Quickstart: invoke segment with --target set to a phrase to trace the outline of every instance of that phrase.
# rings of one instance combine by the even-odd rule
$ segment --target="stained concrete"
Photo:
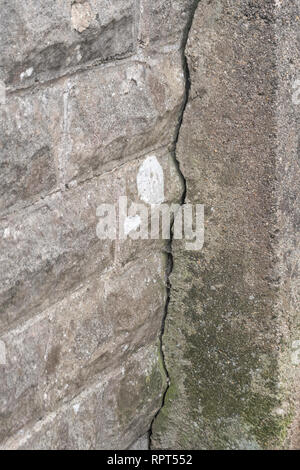
[[[190,80],[189,96],[179,134],[176,156],[186,182],[186,202],[205,204],[205,243],[201,252],[187,252],[183,243],[173,240],[173,271],[171,275],[170,299],[163,338],[163,350],[170,381],[164,404],[152,427],[152,447],[161,449],[263,449],[296,447],[299,440],[297,390],[299,323],[299,142],[299,106],[293,98],[295,80],[299,77],[300,55],[298,46],[300,5],[299,1],[282,2],[237,0],[201,0],[196,11],[186,50]]]

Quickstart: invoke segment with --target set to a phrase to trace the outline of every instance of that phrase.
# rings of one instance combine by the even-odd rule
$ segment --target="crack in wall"
[[[187,57],[185,52],[187,43],[195,14],[200,1],[201,0],[193,0],[190,13],[189,19],[185,28],[183,35],[181,47],[182,57],[182,64],[185,82],[185,90],[182,108],[179,117],[175,132],[174,140],[171,152],[172,156],[183,186],[183,192],[181,198],[180,205],[183,206],[186,200],[187,184],[183,173],[180,167],[180,163],[177,157],[177,152],[176,152],[182,124],[187,104],[189,100],[191,84],[189,67]],[[159,340],[159,353],[166,377],[167,385],[162,398],[162,402],[161,406],[154,417],[151,423],[149,435],[149,449],[151,449],[151,441],[153,425],[156,419],[165,405],[166,396],[171,384],[170,377],[165,358],[163,336],[164,338],[166,320],[168,313],[172,287],[170,279],[173,269],[173,252],[172,248],[173,238],[173,224],[171,230],[171,237],[168,243],[166,250],[168,258],[167,263],[166,277],[167,297]]]

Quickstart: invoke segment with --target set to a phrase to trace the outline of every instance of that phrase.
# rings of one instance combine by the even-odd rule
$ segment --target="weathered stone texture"
[[[0,70],[0,79],[4,81],[7,86],[22,87],[30,85],[38,81],[47,81],[52,78],[61,76],[94,60],[104,61],[133,54],[135,46],[135,0],[88,0],[84,3],[71,0],[60,0],[48,2],[33,0],[25,6],[18,0],[0,0],[1,16],[0,41],[1,47]]]
[[[174,268],[171,278],[172,289],[163,342],[166,362],[171,384],[166,396],[165,404],[153,426],[152,442],[153,448],[208,449],[238,449],[279,448],[297,445],[297,423],[287,441],[291,422],[297,422],[297,412],[295,376],[299,367],[299,189],[299,105],[293,104],[293,83],[299,77],[300,57],[298,45],[300,6],[299,2],[203,0],[199,3],[186,50],[191,80],[191,89],[180,132],[176,155],[187,183],[186,202],[205,204],[205,244],[202,252],[186,252],[180,243],[173,242]]]
[[[148,433],[143,436],[135,443],[131,446],[129,450],[148,450],[149,448],[149,437]]]
[[[167,385],[165,365],[172,380],[164,404],[152,428],[152,446],[164,448],[248,448],[299,447],[295,378],[300,361],[299,314],[299,105],[292,99],[296,79],[300,79],[299,30],[300,0],[201,0],[29,0],[0,0],[0,346],[6,345],[6,365],[0,364],[0,448],[5,449],[131,449],[147,447],[151,422],[160,408]],[[143,201],[144,194],[136,179],[143,164],[148,161],[160,168],[158,201],[181,203],[185,188],[180,169],[186,179],[186,201],[206,204],[206,242],[202,252],[187,253],[179,242],[173,241],[174,262],[171,296],[163,341],[165,358],[161,358],[160,336],[167,298],[170,247],[165,240],[99,240],[97,208],[102,203],[116,204],[121,196],[127,196],[129,205]],[[197,3],[198,7],[187,50],[191,86],[175,156],[174,152],[188,85],[182,49]]]
[[[157,344],[152,347],[141,349],[120,367],[101,375],[101,380],[87,388],[73,400],[34,424],[23,429],[16,435],[4,443],[3,447],[8,450],[21,449],[27,450],[66,449],[82,450],[101,449],[125,449],[129,447],[135,442],[137,437],[146,433],[150,426],[153,411],[158,410],[160,405],[160,396],[165,387],[162,373],[157,358]],[[139,368],[142,362],[144,368]]]
[[[164,175],[164,202],[180,201],[183,187],[173,154],[176,129],[184,101],[185,81],[179,40],[187,23],[187,2],[175,1],[168,5],[171,17],[179,21],[173,34],[170,21],[168,31],[160,43],[155,40],[155,30],[160,23],[163,3],[151,10],[135,0],[59,0],[48,2],[33,0],[24,4],[14,0],[0,0],[0,85],[1,89],[0,120],[0,340],[6,347],[7,365],[0,365],[0,440],[2,448],[80,449],[129,448],[137,444],[148,433],[153,419],[159,408],[166,385],[165,373],[159,353],[159,338],[166,300],[167,243],[163,240],[100,240],[97,235],[97,208],[101,203],[116,204],[121,196],[127,196],[129,204],[142,202],[137,184],[137,172],[147,158],[154,159]],[[150,24],[156,25],[150,34],[157,45],[146,50],[139,38],[147,36]]]
[[[39,93],[31,93],[21,97],[17,96],[7,97],[5,106],[0,106],[0,153],[1,157],[0,164],[0,214],[11,209],[16,205],[28,205],[41,196],[57,189],[58,183],[58,176],[55,163],[58,157],[57,152],[62,140],[60,125],[63,114],[63,105],[60,90],[52,88],[43,90]]]
[[[69,95],[66,95],[66,125],[68,132],[66,139],[66,149],[64,174],[66,183],[82,180],[110,169],[140,153],[145,153],[149,150],[169,145],[172,141],[182,103],[184,91],[184,82],[180,56],[178,52],[173,54],[162,55],[146,61],[133,61],[117,67],[111,67],[96,72],[92,71],[73,80],[68,80]]]
[[[2,330],[23,317],[31,316],[63,298],[67,292],[77,289],[83,279],[112,269],[114,265],[123,264],[133,258],[146,255],[147,250],[159,250],[163,247],[160,241],[140,240],[134,243],[129,239],[125,241],[113,240],[99,240],[96,231],[99,220],[96,213],[98,206],[103,203],[118,204],[119,197],[128,195],[128,207],[131,201],[139,202],[136,181],[137,170],[144,159],[140,159],[123,166],[113,172],[91,180],[86,183],[63,193],[57,192],[31,207],[6,217],[0,223],[1,286],[0,291],[0,326]],[[162,166],[165,170],[166,186],[166,200],[176,199],[176,179],[174,179],[174,164],[171,156],[166,152],[159,157]],[[121,243],[122,247],[116,250]]]
[[[0,108],[1,126],[0,152],[3,156],[1,160],[0,191],[0,213],[15,210],[14,205],[28,205],[41,196],[65,186],[73,185],[109,170],[141,154],[164,147],[171,146],[184,94],[184,83],[180,55],[176,52],[156,57],[147,61],[130,61],[123,65],[95,69],[52,84],[45,88],[22,92],[18,96],[8,95],[5,108]]]
[[[28,321],[23,325],[2,336],[1,340],[6,346],[8,362],[6,367],[0,370],[0,412],[1,416],[0,437],[2,438],[21,428],[29,422],[56,408],[58,402],[70,400],[99,374],[112,369],[115,364],[121,364],[130,358],[135,352],[149,344],[155,344],[162,319],[162,307],[166,296],[164,282],[165,267],[159,255],[152,255],[144,259],[144,265],[138,260],[129,264],[125,268],[113,271],[109,274],[86,281],[84,285],[41,314]]]
[[[191,18],[191,14],[195,0],[180,0],[176,1],[168,0],[141,0],[141,9],[142,13],[141,24],[141,29],[139,38],[140,44],[144,47],[151,49],[159,48],[163,45],[173,44],[181,41]],[[152,21],[148,21],[150,17]]]

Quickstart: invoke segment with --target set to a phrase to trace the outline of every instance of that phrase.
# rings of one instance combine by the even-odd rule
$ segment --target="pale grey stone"
[[[149,435],[148,433],[138,439],[128,450],[149,450]]]
[[[196,0],[141,0],[141,30],[139,40],[142,47],[148,48],[154,50],[159,49],[165,45],[181,42],[191,17],[191,10]]]
[[[5,107],[0,108],[0,127],[2,137],[0,143],[0,212],[6,213],[31,204],[40,197],[91,178],[133,159],[142,154],[171,145],[175,131],[179,111],[183,102],[184,82],[179,53],[172,53],[144,62],[131,61],[123,65],[99,68],[54,83],[45,88],[37,88],[14,95],[9,95]]]
[[[68,132],[66,139],[65,172],[65,182],[79,181],[113,168],[123,162],[133,158],[137,153],[143,153],[172,144],[179,112],[183,102],[184,82],[180,56],[179,52],[155,57],[146,61],[131,61],[126,64],[92,71],[69,80],[69,93],[66,98],[66,117]]]
[[[157,345],[141,349],[120,367],[103,375],[96,383],[86,387],[84,391],[68,403],[36,423],[25,428],[2,444],[1,448],[7,450],[71,449],[76,450],[111,449],[115,450],[128,448],[137,437],[146,433],[149,428],[154,415],[160,405],[161,395],[165,386],[164,376],[159,368],[157,360]]]
[[[97,216],[97,208],[101,203],[118,204],[120,196],[128,196],[128,209],[132,202],[142,202],[138,197],[136,176],[143,159],[128,163],[112,173],[107,173],[100,177],[94,178],[82,186],[80,185],[62,193],[55,193],[33,206],[6,217],[0,222],[0,260],[1,264],[0,281],[0,322],[1,330],[23,317],[30,317],[64,297],[67,293],[76,289],[89,276],[102,273],[112,268],[116,264],[123,264],[150,250],[162,250],[166,241],[148,239],[134,242],[129,238],[125,241],[115,240],[100,240],[97,235],[97,227],[99,220]],[[167,184],[166,193],[166,201],[176,199],[178,191],[172,158],[168,153],[158,152],[157,156],[164,170]]]

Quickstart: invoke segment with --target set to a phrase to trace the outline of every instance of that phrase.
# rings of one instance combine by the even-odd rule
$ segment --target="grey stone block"
[[[115,450],[128,448],[138,435],[144,435],[150,426],[151,420],[160,405],[161,395],[165,386],[165,382],[157,360],[157,346],[142,349],[134,355],[120,368],[103,375],[99,381],[87,388],[72,401],[35,424],[25,428],[1,445],[2,449],[34,450],[43,449],[73,449],[92,450],[111,449]]]

